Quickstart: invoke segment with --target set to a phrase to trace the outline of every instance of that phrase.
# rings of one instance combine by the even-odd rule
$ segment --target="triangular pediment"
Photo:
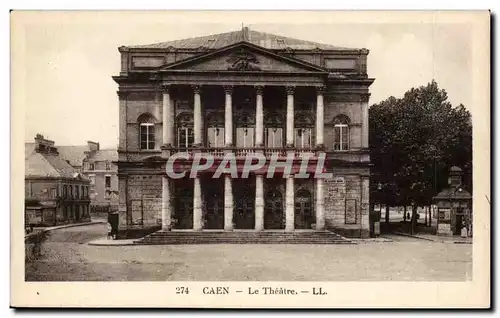
[[[208,72],[213,71],[219,72],[226,71],[249,72],[273,72],[318,73],[327,72],[322,67],[300,60],[286,56],[276,54],[268,50],[246,42],[242,42],[225,47],[221,49],[190,58],[167,65],[161,69],[166,70],[204,71]]]

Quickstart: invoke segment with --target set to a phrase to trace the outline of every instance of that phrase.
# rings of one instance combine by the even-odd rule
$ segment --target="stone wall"
[[[363,171],[364,169],[349,168],[334,170],[333,178],[325,180],[324,184],[325,208],[326,227],[346,236],[367,237],[369,234],[369,180],[367,175],[367,171]]]
[[[146,226],[155,226],[161,224],[161,197],[162,183],[161,176],[155,175],[133,175],[128,177],[128,183],[127,187],[128,193],[127,208],[128,224],[131,225]]]

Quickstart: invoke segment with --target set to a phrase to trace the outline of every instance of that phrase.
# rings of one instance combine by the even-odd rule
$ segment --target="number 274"
[[[189,294],[189,288],[187,287],[176,287],[176,294]]]

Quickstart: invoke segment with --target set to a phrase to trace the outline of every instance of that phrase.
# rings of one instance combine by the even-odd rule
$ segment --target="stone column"
[[[364,97],[361,103],[362,119],[362,148],[369,148],[369,122],[368,101],[368,96]]]
[[[256,86],[256,140],[255,138],[256,143],[255,143],[257,147],[263,147],[264,145],[264,121],[263,116],[264,118],[263,111],[263,86]]]
[[[233,146],[233,123],[232,102],[232,95],[233,87],[231,86],[224,86],[225,96],[225,144],[228,148],[229,147]]]
[[[232,231],[233,229],[233,215],[234,205],[232,187],[232,180],[230,175],[226,174],[225,176],[224,174],[224,230],[227,231]]]
[[[162,180],[162,208],[161,212],[162,224],[162,229],[163,231],[167,231],[171,230],[171,217],[172,211],[171,200],[170,185],[170,181],[168,177],[163,175]]]
[[[256,231],[260,231],[264,229],[264,176],[260,174],[256,174],[256,181],[255,214],[255,229]]]
[[[323,97],[324,87],[322,86],[318,87],[317,88],[317,99],[316,120],[316,146],[320,147],[324,145],[324,99]]]
[[[289,232],[294,231],[294,211],[295,207],[294,198],[294,179],[293,175],[291,175],[287,177],[286,181],[286,185],[285,210],[286,208],[285,215],[286,220],[285,227],[285,231]]]
[[[163,107],[162,112],[163,134],[163,144],[166,146],[174,146],[174,118],[175,116],[170,96],[169,90],[170,86],[168,85],[162,85],[163,93]]]
[[[287,112],[286,116],[287,120],[286,125],[286,145],[289,146],[293,146],[294,142],[294,95],[295,87],[291,86],[287,86],[286,88],[287,98]]]
[[[198,146],[203,146],[202,118],[201,103],[200,86],[193,86],[194,98],[194,144]]]
[[[324,180],[321,178],[317,178],[316,181],[316,230],[324,230],[325,226],[325,221],[324,200]]]
[[[196,231],[200,231],[203,229],[202,210],[202,205],[201,186],[201,182],[199,176],[198,176],[194,179],[193,208],[193,230]]]

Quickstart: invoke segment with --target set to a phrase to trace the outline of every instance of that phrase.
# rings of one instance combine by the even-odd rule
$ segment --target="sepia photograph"
[[[490,132],[489,79],[490,12],[271,12],[133,12],[12,11],[11,15],[12,103],[12,157],[16,198],[12,204],[12,264],[16,269],[18,304],[30,306],[29,295],[50,287],[35,303],[53,304],[73,286],[92,292],[78,283],[105,283],[99,292],[143,293],[134,284],[168,282],[168,293],[201,305],[212,295],[235,297],[284,297],[284,308],[312,297],[325,304],[340,293],[336,284],[365,283],[383,292],[385,283],[408,284],[410,296],[421,283],[443,284],[458,293],[462,292],[447,283],[459,284],[464,291],[453,302],[475,292],[477,304],[489,305]],[[428,296],[436,306],[444,289],[435,284]],[[166,295],[151,300],[156,306],[176,306]],[[349,307],[357,304],[354,300],[340,297]],[[95,301],[82,297],[82,304],[96,305]],[[400,288],[389,293],[406,297]],[[102,302],[116,304],[116,297]],[[58,303],[74,305],[75,299]],[[354,287],[344,296],[357,294]]]

